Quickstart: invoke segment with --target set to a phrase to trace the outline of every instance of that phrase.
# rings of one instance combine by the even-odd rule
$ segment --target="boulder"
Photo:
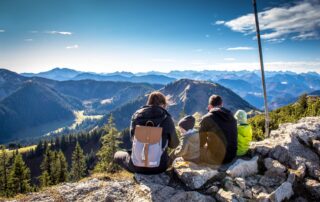
[[[210,187],[206,190],[206,192],[205,193],[210,195],[215,194],[218,192],[219,188],[219,187],[214,185]]]
[[[320,155],[320,140],[312,140],[312,146],[317,154]]]
[[[251,144],[251,149],[256,153],[263,156],[269,156],[292,169],[297,169],[301,166],[306,166],[309,175],[314,178],[320,179],[320,163],[319,156],[309,146],[303,139],[304,133],[313,138],[318,138],[320,135],[320,117],[309,117],[301,119],[298,123],[294,124],[282,124],[278,129],[271,132],[270,138],[264,140],[259,142],[255,142]]]
[[[244,199],[237,197],[234,193],[229,191],[225,191],[222,189],[220,189],[216,195],[216,199],[220,202],[240,202],[244,201]]]
[[[193,190],[201,188],[206,182],[219,174],[217,170],[212,168],[208,166],[198,165],[192,162],[190,162],[181,160],[179,161],[174,161],[173,166],[175,172],[181,181],[188,187]]]
[[[165,186],[169,184],[170,180],[170,178],[167,174],[163,173],[155,175],[151,175],[137,174],[137,172],[134,176],[135,180],[140,184],[152,184],[152,183],[156,184],[165,185]]]
[[[293,194],[292,184],[288,182],[285,182],[278,187],[275,191],[270,194],[270,197],[271,201],[280,202],[285,200],[286,199],[290,199],[291,195],[292,197],[294,193]]]
[[[285,180],[286,182],[286,178],[283,178],[285,177],[278,175],[280,176],[268,176],[264,175],[266,176],[262,176],[259,181],[259,184],[265,187],[273,187],[280,186]]]
[[[243,190],[247,189],[246,188],[246,183],[244,179],[239,177],[235,178],[235,181],[238,186]]]
[[[164,200],[162,201],[177,202],[195,201],[200,202],[215,202],[216,200],[214,198],[207,196],[201,194],[195,191],[189,191],[187,192],[181,192],[176,194],[168,200]]]
[[[267,158],[265,159],[264,160],[264,164],[267,170],[265,174],[266,175],[270,176],[274,176],[285,175],[285,171],[287,170],[285,166],[283,165],[278,161],[271,158]]]
[[[226,172],[229,175],[233,177],[244,177],[256,174],[257,172],[258,174],[258,162],[257,162],[259,158],[260,157],[256,156],[251,159],[252,160],[247,160],[239,159],[234,163],[230,166]]]
[[[226,190],[231,192],[237,195],[237,196],[241,196],[242,198],[243,194],[243,190],[234,183],[234,182],[230,180],[226,180],[225,184],[224,182],[224,187]]]
[[[320,182],[316,180],[310,179],[306,179],[304,183],[304,186],[306,190],[308,193],[308,194],[312,200],[316,201],[320,201]]]

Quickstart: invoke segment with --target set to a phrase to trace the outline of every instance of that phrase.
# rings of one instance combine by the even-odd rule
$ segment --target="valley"
[[[242,71],[237,72],[219,71],[172,71],[168,73],[155,72],[139,73],[118,72],[105,74],[90,73],[91,77],[84,77],[87,73],[65,68],[56,68],[50,71],[37,74],[18,74],[5,69],[0,69],[0,143],[18,142],[26,145],[37,142],[39,138],[46,138],[85,131],[89,131],[96,127],[101,127],[106,123],[110,114],[114,115],[116,127],[121,130],[129,126],[131,116],[134,111],[146,103],[146,96],[150,91],[158,90],[164,93],[170,101],[168,109],[176,122],[181,114],[206,113],[207,100],[211,94],[218,94],[223,97],[225,106],[233,112],[238,109],[243,109],[254,115],[263,109],[263,100],[260,79],[258,72]],[[267,86],[270,109],[274,109],[293,102],[303,93],[317,94],[316,89],[320,89],[320,76],[316,73],[309,73],[299,74],[288,72],[267,72]],[[113,77],[113,81],[104,78]],[[115,79],[119,77],[132,79]]]

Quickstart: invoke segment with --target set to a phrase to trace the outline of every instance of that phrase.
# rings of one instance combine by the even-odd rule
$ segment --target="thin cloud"
[[[220,25],[225,24],[225,21],[221,20],[219,20],[215,22],[216,25]]]
[[[71,46],[66,46],[66,49],[75,49],[79,48],[79,45],[76,44]]]
[[[233,47],[225,49],[228,51],[241,51],[252,50],[255,48],[251,47],[242,46],[240,47]]]
[[[290,6],[277,7],[266,10],[259,13],[260,28],[262,32],[261,38],[273,42],[276,40],[281,41],[288,38],[295,40],[320,39],[320,32],[319,34],[320,27],[320,2],[317,0],[305,0]],[[223,23],[223,21],[216,21],[220,24],[228,27],[232,30],[238,32],[244,33],[245,35],[249,35],[255,33],[255,29],[254,14],[248,14]]]
[[[34,40],[30,38],[28,39],[24,39],[24,41],[28,42],[32,42]]]
[[[45,33],[49,34],[53,34],[68,35],[72,35],[73,33],[72,32],[62,31],[46,31]]]
[[[224,58],[225,61],[235,61],[237,59],[233,58]]]
[[[0,28],[0,33],[2,33],[6,31],[2,29],[1,30]]]

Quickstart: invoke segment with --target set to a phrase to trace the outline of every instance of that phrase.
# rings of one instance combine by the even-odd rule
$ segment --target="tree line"
[[[34,150],[21,154],[17,150],[9,152],[2,145],[0,156],[0,196],[5,197],[12,197],[20,193],[25,193],[38,190],[45,187],[55,185],[64,182],[73,181],[77,181],[85,177],[92,172],[115,172],[120,168],[113,163],[113,156],[123,142],[123,136],[129,131],[127,130],[120,132],[116,129],[112,115],[110,117],[108,123],[103,127],[95,130],[89,133],[83,133],[71,135],[66,135],[49,140],[44,140],[40,141]],[[96,151],[89,150],[86,146],[91,147],[91,144],[98,144]],[[40,169],[40,174],[37,176],[31,176],[32,170]],[[38,158],[41,158],[41,164],[34,163]],[[68,156],[70,152],[70,159],[68,163]],[[86,153],[83,148],[86,148]]]
[[[310,97],[309,98],[307,94],[303,94],[303,95],[299,97],[298,101],[294,103],[277,109],[269,113],[270,119],[270,130],[274,130],[278,128],[280,124],[289,122],[293,123],[304,117],[311,116],[320,116],[320,97]],[[249,123],[252,125],[253,131],[253,139],[257,140],[261,140],[265,138],[264,136],[265,128],[265,121],[264,114],[261,114],[249,119]]]

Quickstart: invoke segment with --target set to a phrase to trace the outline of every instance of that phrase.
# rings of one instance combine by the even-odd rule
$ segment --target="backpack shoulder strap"
[[[157,126],[158,127],[160,127],[162,124],[166,119],[168,116],[167,115],[167,113]]]

